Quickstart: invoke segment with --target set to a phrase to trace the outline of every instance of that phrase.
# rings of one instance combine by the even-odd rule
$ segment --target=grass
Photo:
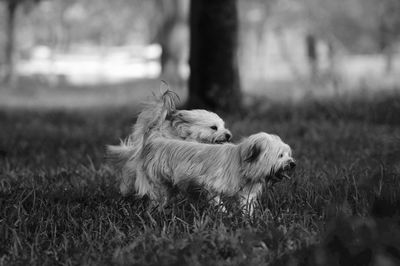
[[[1,109],[0,115],[0,265],[254,265],[354,265],[395,265],[400,263],[400,231],[399,227],[400,187],[400,100],[398,93],[367,98],[308,101],[296,104],[269,103],[267,109],[262,101],[250,111],[237,116],[223,115],[236,138],[259,131],[277,133],[293,148],[298,165],[294,178],[268,189],[261,201],[260,207],[252,217],[243,217],[234,213],[223,214],[200,202],[183,202],[171,206],[162,213],[147,209],[144,201],[135,197],[121,198],[115,184],[116,175],[103,161],[105,144],[117,143],[118,139],[127,135],[134,120],[135,108],[128,107],[72,111]]]

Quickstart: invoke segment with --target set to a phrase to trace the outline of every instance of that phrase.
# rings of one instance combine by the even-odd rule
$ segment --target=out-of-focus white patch
[[[83,49],[76,49],[72,52],[68,53],[64,53],[53,51],[48,47],[44,46],[40,46],[33,49],[30,59],[22,61],[17,64],[17,72],[21,75],[31,76],[38,75],[45,77],[57,77],[74,85],[91,85],[103,83],[118,83],[134,79],[149,78],[157,78],[161,72],[161,67],[159,62],[159,58],[161,54],[161,47],[157,44],[146,46],[138,46],[110,47],[103,50],[99,48]]]

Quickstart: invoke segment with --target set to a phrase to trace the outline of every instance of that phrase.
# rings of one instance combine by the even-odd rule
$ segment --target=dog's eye
[[[279,153],[279,158],[282,158],[283,156],[282,152],[280,155]]]
[[[216,131],[217,130],[217,126],[212,126],[209,128]]]

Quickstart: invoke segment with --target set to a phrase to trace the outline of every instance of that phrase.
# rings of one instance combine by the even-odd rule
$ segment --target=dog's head
[[[292,157],[292,152],[290,147],[281,140],[278,136],[265,133],[259,133],[250,136],[239,145],[240,152],[240,156],[242,163],[241,167],[244,175],[246,178],[250,178],[254,181],[260,181],[264,178],[267,180],[281,180],[284,178],[290,179],[289,173],[296,167],[295,161]]]
[[[209,143],[222,143],[227,142],[231,139],[232,135],[230,131],[225,128],[224,121],[216,114],[212,112],[207,111],[198,109],[199,110],[178,110],[173,113],[170,117],[172,126],[176,131],[179,137],[186,140],[193,140],[198,142]]]

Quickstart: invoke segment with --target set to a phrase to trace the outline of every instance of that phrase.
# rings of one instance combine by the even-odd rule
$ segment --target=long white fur
[[[212,193],[238,197],[243,206],[250,206],[248,210],[252,212],[255,200],[261,193],[262,187],[266,180],[293,160],[290,147],[281,140],[278,136],[269,134],[263,132],[249,136],[237,145],[228,143],[220,145],[214,145],[184,141],[175,139],[165,139],[159,131],[153,130],[145,140],[142,152],[137,163],[135,188],[140,196],[146,195],[162,204],[168,199],[168,186],[179,185],[186,182],[193,182],[202,186]]]
[[[229,140],[231,136],[230,131],[225,128],[224,121],[215,113],[204,110],[177,110],[175,106],[178,100],[177,94],[167,89],[161,96],[154,96],[154,99],[146,104],[142,112],[140,113],[131,133],[126,140],[121,141],[120,145],[111,145],[107,146],[107,154],[108,158],[121,173],[120,186],[120,191],[122,195],[127,195],[132,192],[136,174],[136,161],[141,151],[143,144],[143,138],[147,131],[151,131],[153,124],[158,123],[157,128],[157,132],[166,139],[179,139],[187,141],[210,143],[225,142]],[[211,128],[215,126],[216,130]]]

